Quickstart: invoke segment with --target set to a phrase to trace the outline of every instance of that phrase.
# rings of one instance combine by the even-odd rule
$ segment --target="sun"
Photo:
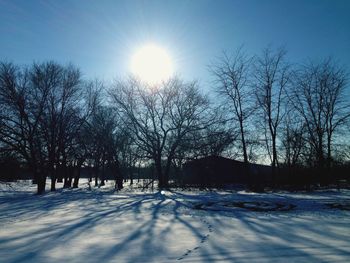
[[[173,64],[171,58],[166,50],[156,45],[152,44],[148,44],[139,49],[133,56],[131,60],[131,72],[143,81],[151,85],[159,83],[168,79],[172,76],[173,72]]]

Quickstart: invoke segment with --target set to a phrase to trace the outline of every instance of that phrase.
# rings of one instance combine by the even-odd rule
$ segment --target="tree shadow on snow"
[[[314,224],[309,217],[298,216],[296,212],[291,215],[286,212],[278,212],[261,214],[237,209],[233,212],[198,211],[193,209],[193,203],[222,200],[235,200],[243,197],[236,194],[215,192],[190,194],[174,191],[141,194],[105,193],[76,190],[41,196],[21,195],[8,197],[0,196],[0,227],[15,224],[22,231],[8,235],[0,233],[0,255],[8,262],[73,262],[141,262],[182,261],[213,262],[221,260],[229,262],[251,262],[276,260],[281,261],[289,256],[309,261],[327,262],[328,257],[339,255],[350,257],[350,248],[342,245],[349,239],[349,233],[339,234],[334,228],[347,229],[346,222],[336,222],[331,226]],[[244,196],[245,200],[262,200],[261,196]],[[268,197],[263,200],[278,200],[285,197]],[[289,197],[288,202],[301,202]],[[187,245],[186,240],[190,238],[194,241]],[[340,243],[332,244],[331,240],[338,240]],[[325,222],[329,222],[330,218],[324,218]],[[325,251],[317,255],[316,251]],[[176,248],[176,241],[181,249]]]

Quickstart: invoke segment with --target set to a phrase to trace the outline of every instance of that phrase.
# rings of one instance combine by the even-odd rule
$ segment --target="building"
[[[269,166],[254,164],[249,164],[247,165],[243,162],[219,156],[210,156],[198,159],[187,162],[184,166],[183,173],[183,183],[186,185],[209,186],[222,186],[230,184],[264,184],[272,181],[272,168]]]

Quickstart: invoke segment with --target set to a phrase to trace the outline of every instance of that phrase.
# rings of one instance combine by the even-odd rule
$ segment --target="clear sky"
[[[154,42],[167,49],[174,60],[176,71],[187,80],[199,79],[203,86],[209,86],[208,66],[223,50],[230,51],[244,44],[249,53],[257,53],[269,44],[276,47],[285,46],[292,61],[301,62],[307,59],[317,59],[331,55],[335,57],[350,70],[350,0],[292,0],[288,1],[258,0],[237,1],[233,0],[176,0],[148,1],[66,0],[37,1],[33,0],[0,0],[0,60],[12,61],[19,64],[24,64],[51,59],[63,63],[71,62],[80,67],[86,78],[100,78],[106,80],[124,76],[128,73],[131,56],[140,47],[146,43]]]

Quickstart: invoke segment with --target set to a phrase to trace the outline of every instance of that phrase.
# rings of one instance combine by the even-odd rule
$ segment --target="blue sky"
[[[176,71],[187,80],[198,79],[204,87],[209,85],[208,65],[224,50],[231,51],[244,44],[247,51],[252,54],[258,53],[269,44],[276,47],[285,46],[291,61],[296,62],[333,56],[350,70],[350,1],[342,0],[295,0],[291,1],[255,0],[238,1],[232,0],[205,0],[121,1],[63,0],[59,1],[11,0],[0,0],[0,60],[12,61],[19,64],[24,64],[51,59],[63,63],[70,62],[80,67],[86,78],[99,78],[107,80],[128,75],[130,59],[136,49],[147,43],[155,43],[166,48],[174,59]]]

